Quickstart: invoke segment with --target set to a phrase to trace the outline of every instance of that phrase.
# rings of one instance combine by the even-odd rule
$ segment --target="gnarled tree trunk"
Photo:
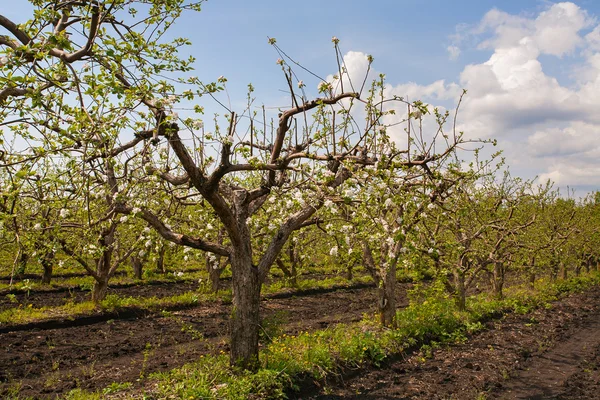
[[[231,341],[230,360],[231,364],[249,370],[256,370],[258,366],[258,349],[260,314],[260,296],[261,284],[258,268],[253,265],[251,255],[244,252],[237,248],[233,253],[230,260],[232,269],[233,303],[231,326]]]

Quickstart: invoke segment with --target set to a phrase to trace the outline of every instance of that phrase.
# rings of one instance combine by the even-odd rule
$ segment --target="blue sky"
[[[203,4],[203,12],[185,14],[177,24],[173,34],[190,38],[194,44],[189,50],[197,59],[195,75],[207,82],[225,75],[234,107],[245,102],[245,86],[251,82],[256,88],[257,104],[280,105],[286,85],[276,60],[279,56],[267,42],[267,36],[275,37],[279,46],[304,65],[322,76],[334,73],[336,66],[331,37],[338,36],[343,54],[348,54],[347,63],[360,74],[361,57],[371,54],[375,59],[374,69],[387,75],[388,93],[422,99],[431,105],[452,108],[462,87],[469,90],[461,115],[460,127],[472,137],[497,137],[513,173],[529,178],[553,179],[560,187],[576,187],[579,194],[600,188],[600,113],[596,112],[600,107],[600,0],[586,0],[563,2],[535,0],[471,0],[388,0],[376,1],[306,0],[302,2],[222,0],[210,0]],[[22,21],[30,16],[27,0],[14,0],[12,8],[1,11],[10,17]],[[316,87],[317,81],[306,84]]]

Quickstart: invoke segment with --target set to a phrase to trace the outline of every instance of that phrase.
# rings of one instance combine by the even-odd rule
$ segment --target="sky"
[[[364,72],[367,54],[374,56],[374,71],[386,74],[387,92],[451,110],[455,107],[462,88],[468,91],[460,108],[458,127],[470,138],[496,138],[512,173],[525,178],[552,179],[560,188],[573,187],[579,195],[600,188],[600,1],[588,0],[561,2],[542,0],[383,0],[377,1],[307,0],[300,2],[265,0],[208,0],[200,13],[185,13],[174,27],[173,35],[189,37],[194,45],[187,50],[197,58],[194,74],[204,81],[213,81],[222,75],[227,78],[229,100],[234,108],[243,108],[247,83],[253,83],[258,104],[273,107],[286,105],[285,96],[286,83],[276,60],[280,57],[266,39],[272,36],[285,52],[322,77],[330,75],[337,69],[331,37],[337,37],[350,74],[357,76]],[[11,9],[1,11],[15,20],[25,20],[30,16],[27,0],[14,0]],[[306,85],[315,89],[319,81],[307,79]]]

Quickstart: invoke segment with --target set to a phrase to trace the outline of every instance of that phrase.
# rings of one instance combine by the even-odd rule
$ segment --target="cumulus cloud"
[[[387,92],[437,104],[457,99],[464,87],[468,91],[461,108],[459,129],[465,131],[469,137],[498,138],[510,165],[516,165],[526,176],[537,175],[543,179],[550,178],[560,185],[576,185],[600,187],[600,120],[600,68],[600,25],[587,11],[570,2],[556,3],[533,17],[513,15],[494,8],[486,13],[478,24],[468,29],[461,25],[453,37],[453,43],[448,49],[449,55],[460,53],[459,44],[467,42],[467,37],[477,38],[476,47],[494,52],[485,62],[465,66],[457,82],[437,81],[429,84],[403,83],[389,87]],[[545,71],[543,61],[553,57],[566,68],[571,68],[576,82],[567,87]]]
[[[557,185],[600,189],[600,64],[600,25],[595,17],[570,1],[551,5],[535,16],[513,15],[497,9],[490,10],[474,26],[459,25],[447,50],[451,59],[459,56],[461,44],[493,52],[488,59],[480,63],[466,65],[455,82],[440,80],[424,84],[412,82],[386,84],[386,96],[400,96],[411,101],[419,99],[438,107],[455,105],[464,87],[468,92],[461,105],[458,128],[472,138],[496,138],[514,172],[528,178],[552,179]],[[368,64],[365,53],[351,52],[346,55],[345,62],[351,76],[364,77]],[[548,60],[559,63],[563,71],[569,71],[574,82],[568,85],[560,82],[543,67]],[[402,126],[391,134],[399,141],[405,140]],[[402,121],[406,114],[400,113],[385,122],[396,123]]]

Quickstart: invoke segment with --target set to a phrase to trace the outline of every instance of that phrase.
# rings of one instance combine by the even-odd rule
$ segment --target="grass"
[[[224,301],[231,301],[231,289],[220,290],[218,294],[212,293],[209,282],[203,278],[197,291],[193,291],[177,295],[162,298],[152,297],[132,297],[113,295],[108,295],[104,301],[97,305],[90,301],[80,302],[71,302],[61,306],[36,308],[26,304],[15,304],[15,307],[0,312],[0,326],[7,324],[13,325],[67,318],[71,319],[100,312],[124,311],[128,309],[138,309],[150,312],[157,312],[167,309],[189,306],[202,302],[207,302],[219,300]],[[371,277],[357,277],[350,281],[341,277],[333,277],[321,280],[311,279],[300,280],[294,291],[325,289],[336,287],[342,287],[371,282]],[[285,292],[290,289],[281,281],[277,281],[263,286],[263,294],[267,295]],[[90,277],[72,279],[79,283],[77,287],[91,290],[93,282]],[[163,282],[190,282],[189,278],[183,279],[170,275]],[[36,290],[39,286],[29,283],[24,283],[30,291]],[[121,283],[133,281],[129,278],[123,277]],[[15,288],[22,289],[20,282]],[[4,295],[10,297],[15,295]]]
[[[161,298],[154,297],[146,298],[122,297],[115,295],[108,295],[104,301],[97,305],[90,301],[75,303],[68,303],[62,306],[54,307],[44,307],[38,308],[26,307],[12,308],[0,312],[0,326],[7,324],[15,325],[65,318],[71,319],[77,317],[88,315],[99,312],[104,312],[125,311],[129,309],[143,310],[150,312],[158,312],[165,309],[180,307],[197,304],[200,300],[208,302],[215,300],[215,295],[191,292]]]
[[[165,373],[155,374],[150,378],[155,385],[154,391],[142,393],[145,399],[159,399],[168,398],[185,399],[192,398],[215,399],[286,399],[286,393],[297,389],[295,382],[307,377],[320,381],[327,377],[340,373],[344,368],[368,365],[380,365],[390,357],[412,348],[430,349],[439,343],[465,340],[467,334],[483,329],[483,322],[507,312],[526,313],[540,307],[548,307],[551,301],[558,299],[568,293],[579,292],[600,283],[600,275],[595,274],[552,283],[541,281],[535,291],[519,287],[508,290],[504,300],[490,299],[486,294],[469,298],[467,311],[459,312],[440,286],[435,284],[418,287],[413,291],[411,305],[405,309],[398,311],[398,327],[394,329],[382,329],[371,316],[357,324],[343,324],[330,328],[313,332],[302,332],[294,336],[282,335],[272,340],[261,352],[262,367],[257,373],[241,372],[230,369],[226,355],[203,356],[199,361]]]
[[[297,390],[297,382],[302,379],[313,379],[317,381],[339,374],[346,368],[355,368],[368,365],[382,365],[387,359],[409,349],[422,349],[425,357],[430,349],[441,343],[464,341],[469,333],[484,329],[484,322],[508,312],[527,313],[539,307],[550,307],[550,303],[570,293],[581,292],[594,285],[600,284],[600,273],[592,274],[555,282],[540,280],[534,290],[521,286],[507,288],[504,300],[493,299],[487,294],[469,297],[466,311],[458,311],[441,284],[416,285],[410,294],[410,306],[397,312],[397,329],[381,328],[374,316],[367,316],[359,323],[341,324],[327,329],[300,333],[294,336],[283,334],[270,338],[263,346],[260,357],[261,369],[255,373],[236,371],[230,367],[228,356],[224,354],[201,356],[198,361],[170,371],[151,375],[149,384],[144,386],[153,388],[140,393],[125,385],[114,384],[103,392],[89,393],[78,390],[69,393],[67,399],[94,398],[100,399],[111,393],[124,391],[130,397],[139,395],[146,399],[162,399],[166,398],[183,399],[195,398],[212,399],[283,399],[291,391]],[[157,310],[176,305],[193,303],[205,298],[200,294],[187,293],[183,295],[160,299],[142,299],[110,297],[101,305],[102,309],[109,311],[132,307]],[[45,313],[34,309],[21,311],[38,317]],[[334,279],[326,283],[330,286],[338,281]],[[80,307],[90,307],[81,302]],[[0,313],[0,322],[4,318]]]

